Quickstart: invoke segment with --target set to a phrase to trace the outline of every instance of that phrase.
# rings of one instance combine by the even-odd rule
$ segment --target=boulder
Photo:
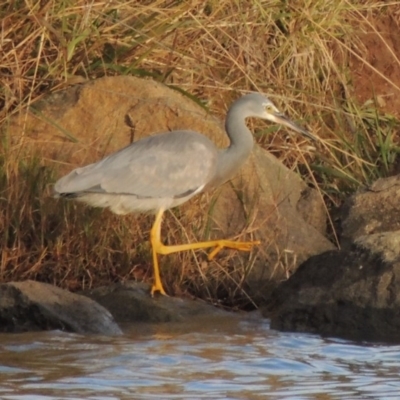
[[[89,297],[99,303],[110,312],[118,323],[125,324],[132,324],[140,322],[152,323],[169,322],[182,322],[192,318],[219,316],[224,316],[230,314],[199,300],[195,300],[187,298],[180,298],[158,295],[153,298],[149,296],[150,287],[146,284],[135,282],[123,282],[80,292],[84,295]]]
[[[28,150],[40,155],[42,159],[58,168],[60,176],[74,168],[93,162],[116,150],[150,134],[177,129],[191,129],[205,134],[221,147],[228,145],[228,140],[223,128],[223,124],[187,97],[157,82],[124,76],[120,77],[108,77],[72,87],[46,97],[33,105],[27,113],[14,120],[10,129],[13,134],[12,140],[23,144]],[[191,233],[187,223],[188,236],[201,240],[212,238],[237,238],[241,240],[258,239],[262,243],[252,254],[236,253],[228,262],[246,271],[245,283],[249,294],[253,299],[269,297],[270,289],[293,273],[300,264],[311,256],[335,248],[325,237],[325,209],[320,195],[304,183],[301,178],[260,147],[255,146],[253,154],[236,177],[210,194],[206,194],[182,206],[182,216],[188,215],[188,221],[203,221],[204,230],[198,228]],[[199,237],[198,231],[206,233],[206,237]]]
[[[87,297],[72,293],[49,284],[32,281],[25,281],[21,282],[13,282],[0,285],[0,332],[19,332],[49,330],[55,329],[83,334],[96,334],[113,335],[122,334],[120,329],[106,309]]]
[[[362,340],[383,340],[400,342],[400,214],[398,208],[400,192],[400,176],[379,180],[367,190],[363,190],[351,197],[346,203],[342,218],[343,237],[344,247],[339,251],[331,251],[312,257],[298,268],[294,275],[273,292],[274,301],[269,308],[264,309],[264,315],[272,315],[271,327],[275,329],[294,331],[302,331],[354,338]]]
[[[400,230],[400,175],[379,179],[369,187],[361,190],[352,196],[345,202],[342,213],[342,225],[341,244],[343,248],[349,244],[353,243],[358,237],[380,233]]]

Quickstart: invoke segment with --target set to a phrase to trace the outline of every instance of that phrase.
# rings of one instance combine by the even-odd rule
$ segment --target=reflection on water
[[[296,400],[309,399],[321,400],[336,399],[400,399],[400,346],[357,344],[337,339],[324,339],[312,335],[281,333],[270,330],[268,324],[257,319],[245,319],[234,316],[226,318],[203,319],[186,324],[141,325],[137,328],[129,328],[124,336],[115,338],[78,335],[56,332],[14,335],[0,335],[0,398],[6,400],[91,399],[95,400],[132,399],[290,399]]]

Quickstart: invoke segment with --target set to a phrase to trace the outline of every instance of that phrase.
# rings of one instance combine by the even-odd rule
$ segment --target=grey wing
[[[75,170],[58,181],[54,188],[57,193],[108,193],[134,195],[139,198],[172,198],[185,197],[191,193],[199,190],[211,180],[215,173],[218,152],[213,143],[205,137],[194,132],[186,131],[176,131],[145,138],[115,153],[96,163]]]

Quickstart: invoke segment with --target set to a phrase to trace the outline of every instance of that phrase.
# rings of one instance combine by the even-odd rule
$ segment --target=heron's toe
[[[163,287],[159,285],[153,284],[150,293],[152,298],[153,296],[154,298],[155,293],[160,293],[160,294],[168,297],[168,296]]]
[[[237,249],[243,251],[251,251],[253,247],[258,245],[262,242],[258,241],[255,241],[251,242],[237,242],[238,246]]]

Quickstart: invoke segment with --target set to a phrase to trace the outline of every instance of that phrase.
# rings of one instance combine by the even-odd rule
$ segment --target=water
[[[35,333],[12,335],[0,334],[0,400],[30,400],[89,399],[96,400],[133,399],[291,399],[295,400],[312,399],[318,400],[341,399],[400,399],[400,345],[359,344],[337,339],[325,339],[314,335],[283,333],[270,330],[268,323],[257,318],[236,317],[203,319],[194,322],[156,325],[144,325],[128,328],[122,337],[85,336],[58,332]]]

